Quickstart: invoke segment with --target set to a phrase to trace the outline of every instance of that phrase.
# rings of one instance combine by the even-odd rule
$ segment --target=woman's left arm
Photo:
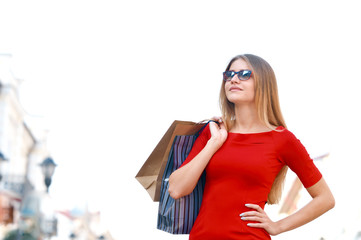
[[[276,222],[271,221],[263,209],[257,205],[253,204],[247,204],[246,206],[250,208],[257,210],[255,211],[251,211],[241,214],[242,220],[249,221],[256,221],[259,223],[252,223],[246,224],[250,227],[263,228],[271,235],[277,235],[284,232],[294,229],[303,225],[315,219],[334,207],[335,205],[335,200],[325,180],[322,177],[317,183],[307,189],[312,198],[312,200],[305,206],[298,211],[291,215],[287,217]]]

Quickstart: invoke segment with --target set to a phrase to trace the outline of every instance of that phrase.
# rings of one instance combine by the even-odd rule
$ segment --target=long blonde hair
[[[279,101],[276,78],[273,70],[269,64],[263,59],[257,56],[250,54],[236,55],[229,63],[226,69],[227,72],[234,61],[241,59],[245,61],[251,69],[255,84],[255,100],[256,108],[259,118],[264,125],[270,128],[273,126],[282,126],[286,128],[285,122],[281,112]],[[223,80],[220,92],[220,106],[223,120],[228,130],[231,129],[235,121],[235,109],[234,104],[227,99],[225,91],[225,83]],[[282,194],[283,185],[288,167],[284,166],[278,174],[273,184],[267,200],[268,204],[274,204],[279,202]]]

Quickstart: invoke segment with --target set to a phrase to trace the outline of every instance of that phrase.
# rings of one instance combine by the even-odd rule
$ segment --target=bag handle
[[[197,138],[205,128],[210,122],[214,122],[218,124],[219,124],[219,122],[214,120],[208,120],[207,123],[194,135],[197,135]],[[205,121],[202,121],[197,124],[200,124]]]

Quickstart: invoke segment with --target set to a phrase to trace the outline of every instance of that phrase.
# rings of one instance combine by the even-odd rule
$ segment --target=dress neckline
[[[242,133],[232,132],[228,132],[228,134],[243,135],[252,135],[265,134],[273,132],[276,132],[284,129],[284,127],[283,126],[279,126],[274,129],[269,131],[259,132],[251,133],[253,132],[249,133]]]

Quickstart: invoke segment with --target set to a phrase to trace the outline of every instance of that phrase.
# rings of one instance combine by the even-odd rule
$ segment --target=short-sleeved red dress
[[[286,164],[296,173],[305,187],[310,187],[319,181],[322,176],[302,144],[290,131],[282,127],[279,127],[275,130],[268,132],[245,134],[229,132],[227,139],[219,150],[213,155],[206,168],[206,183],[202,203],[199,214],[190,233],[189,240],[231,240],[235,239],[256,240],[272,239],[264,229],[248,227],[246,221],[240,219],[240,213],[252,210],[244,206],[248,202],[264,207],[273,182],[281,168]],[[208,125],[197,139],[189,155],[183,165],[192,160],[204,147],[211,136]]]

